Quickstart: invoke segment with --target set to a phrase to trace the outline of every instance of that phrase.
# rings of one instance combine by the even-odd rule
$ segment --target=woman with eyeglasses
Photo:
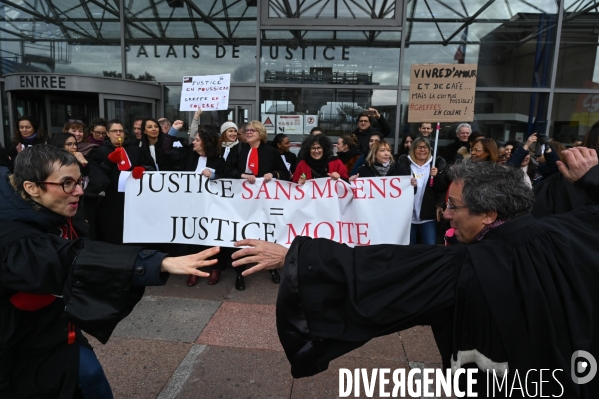
[[[249,184],[254,184],[257,178],[263,178],[266,183],[274,178],[281,180],[290,180],[290,175],[277,150],[267,144],[267,134],[266,129],[260,121],[254,120],[249,122],[245,130],[247,142],[238,144],[232,148],[226,161],[228,168],[228,177],[247,180]],[[241,273],[246,269],[243,267],[237,267],[236,289],[240,291],[245,290],[245,280]],[[271,271],[271,278],[274,283],[279,284],[280,278],[276,271]]]
[[[440,220],[440,216],[437,212],[437,203],[442,199],[447,188],[447,180],[444,173],[446,162],[442,157],[436,157],[435,167],[432,166],[432,149],[427,139],[417,137],[413,142],[408,155],[401,155],[398,160],[400,175],[410,175],[412,184],[414,188],[414,201],[410,237],[410,245],[420,244],[431,245],[436,244],[436,232],[437,224]]]
[[[302,144],[299,155],[299,162],[292,177],[292,181],[299,184],[303,184],[308,180],[318,178],[330,178],[334,180],[342,179],[347,181],[349,177],[347,169],[338,157],[333,155],[333,147],[330,138],[323,134],[309,136]]]
[[[106,137],[107,132],[106,125],[106,119],[102,118],[94,118],[91,123],[89,127],[86,131],[82,142],[78,142],[78,148],[81,153],[86,156],[95,148],[102,145]]]
[[[12,138],[12,143],[7,148],[8,155],[12,164],[17,155],[25,148],[38,144],[47,143],[47,134],[45,130],[39,126],[39,124],[36,118],[32,116],[23,116],[17,119],[16,128]]]
[[[100,198],[109,184],[108,178],[102,171],[96,163],[88,161],[78,150],[78,144],[74,135],[70,133],[58,133],[53,135],[50,141],[50,145],[67,150],[70,153],[75,156],[79,164],[82,176],[85,176],[87,188],[83,186],[84,190],[83,199],[80,204],[75,220],[81,223],[87,222],[88,226],[86,230],[89,238],[96,239],[97,235],[97,205]]]
[[[177,120],[173,122],[168,134],[164,137],[163,144],[163,151],[165,155],[170,157],[178,170],[193,172],[201,174],[206,178],[213,180],[224,177],[226,168],[226,164],[221,155],[221,139],[216,128],[209,126],[198,126],[192,142],[190,145],[179,148],[174,148],[178,131],[182,129],[184,125],[183,120]],[[210,276],[208,280],[208,285],[214,285],[218,283],[220,278],[221,273],[231,261],[230,256],[232,252],[231,248],[222,247],[218,255],[217,254],[218,263],[209,268]],[[185,253],[195,253],[210,247],[204,246],[189,245]],[[187,287],[194,287],[197,283],[198,279],[196,275],[189,275],[187,282]]]
[[[97,231],[99,240],[115,244],[122,244],[123,240],[123,235],[124,193],[118,191],[118,183],[121,172],[116,163],[109,159],[109,155],[115,152],[118,147],[122,147],[126,153],[130,166],[127,170],[132,171],[135,166],[143,166],[151,170],[149,165],[143,165],[141,161],[141,150],[139,146],[129,142],[125,136],[124,125],[120,120],[113,119],[107,122],[107,137],[104,141],[102,146],[94,148],[90,154],[90,159],[97,164],[108,178],[110,182],[105,191],[105,196],[98,206],[98,227]]]

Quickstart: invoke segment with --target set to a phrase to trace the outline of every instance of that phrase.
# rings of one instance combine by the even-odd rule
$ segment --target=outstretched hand
[[[561,161],[557,161],[558,168],[565,178],[572,182],[576,181],[583,177],[590,169],[599,163],[596,150],[583,147],[575,147],[562,151],[566,158],[567,165]]]
[[[246,276],[261,270],[268,270],[282,268],[288,249],[278,244],[256,239],[246,239],[234,243],[235,247],[248,246],[232,254],[232,259],[235,261],[231,264],[235,267],[250,264],[256,264],[243,272],[242,275]]]
[[[161,267],[161,272],[168,272],[172,274],[195,275],[201,277],[209,277],[210,273],[200,271],[196,268],[211,266],[217,263],[218,259],[205,260],[215,255],[220,251],[220,247],[213,247],[198,253],[185,256],[175,257],[165,257],[162,262]]]

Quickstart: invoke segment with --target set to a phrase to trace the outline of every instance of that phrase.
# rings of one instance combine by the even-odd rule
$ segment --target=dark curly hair
[[[333,155],[333,146],[331,141],[329,137],[323,134],[317,135],[311,135],[306,138],[303,142],[301,148],[299,152],[298,160],[303,160],[310,156],[310,150],[311,146],[317,143],[320,144],[323,150],[323,156],[326,160]]]
[[[205,154],[207,158],[217,158],[221,155],[220,133],[214,126],[207,125],[200,128],[198,132],[202,145]]]
[[[288,137],[286,134],[280,133],[275,135],[272,141],[272,146],[276,149],[278,149],[278,144],[281,143],[284,139]]]

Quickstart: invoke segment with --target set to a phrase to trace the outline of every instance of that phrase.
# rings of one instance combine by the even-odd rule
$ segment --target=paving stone
[[[246,304],[230,302],[223,302],[219,309],[202,332],[197,341],[198,344],[236,347],[243,348],[265,349],[283,351],[279,341],[276,329],[275,305],[266,305]]]
[[[427,326],[416,326],[414,327],[400,332],[401,339],[406,352],[407,357],[410,362],[417,362],[441,364],[442,362],[441,357],[434,338],[431,328]]]
[[[388,335],[376,338],[371,340],[363,346],[347,354],[347,356],[356,357],[363,357],[373,359],[382,359],[407,361],[407,359],[403,347],[401,339],[398,333]]]
[[[236,275],[235,271],[229,268],[221,273],[220,281],[215,285],[207,285],[208,278],[199,278],[198,283],[191,288],[186,285],[188,275],[171,275],[165,286],[154,286],[146,288],[146,295],[185,298],[202,299],[218,301],[222,301],[229,293],[233,289]]]
[[[208,346],[197,358],[192,371],[177,397],[181,399],[214,398],[232,399],[237,398],[255,398],[259,399],[268,398],[289,398],[291,394],[292,378],[290,372],[290,367],[284,353],[275,351]]]
[[[340,378],[340,368],[348,368],[352,373],[355,368],[363,368],[367,369],[368,376],[371,377],[373,368],[389,368],[392,372],[385,376],[390,380],[389,385],[385,385],[385,391],[390,393],[393,389],[392,374],[393,370],[398,369],[405,369],[407,374],[409,370],[408,364],[402,360],[376,359],[360,358],[346,355],[331,362],[327,370],[312,377],[298,379],[294,379],[291,399],[318,399],[339,398]],[[377,375],[374,391],[374,395],[369,397],[379,397],[379,384]],[[360,393],[360,398],[367,398],[363,384],[361,384]],[[353,389],[350,397],[354,398],[355,392]]]
[[[113,390],[115,399],[148,398],[155,398],[163,388],[173,373],[189,351],[192,344],[187,343],[124,338],[113,336],[105,346],[92,338],[89,338],[96,354],[102,365]]]
[[[144,296],[128,317],[119,324],[115,330],[114,335],[123,337],[188,342],[192,343],[196,340],[203,329],[219,307],[221,302],[204,300],[150,296]]]
[[[279,285],[272,282],[271,276],[268,271],[262,271],[245,277],[245,283],[246,289],[243,291],[237,291],[234,287],[225,298],[225,301],[238,302],[243,303],[262,304],[275,305],[278,293]]]

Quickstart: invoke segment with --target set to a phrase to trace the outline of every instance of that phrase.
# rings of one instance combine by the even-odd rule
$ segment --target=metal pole
[[[561,1],[562,2],[558,2],[559,6],[555,45],[553,61],[549,96],[548,100],[547,119],[547,127],[551,126],[552,116],[552,111],[554,98],[556,77],[557,73],[557,69],[559,58],[559,49],[561,41],[561,34],[562,30],[563,16],[565,8],[565,2]]]
[[[122,79],[126,79],[127,67],[126,53],[125,32],[125,19],[124,0],[119,0],[120,20],[120,27],[121,33],[120,37],[121,45],[121,52],[122,74]]]
[[[433,157],[432,164],[432,168],[436,167],[435,166],[437,154],[437,150],[439,139],[440,122],[437,122],[436,129],[435,141]],[[431,176],[429,185],[432,187],[433,185],[433,176]]]

